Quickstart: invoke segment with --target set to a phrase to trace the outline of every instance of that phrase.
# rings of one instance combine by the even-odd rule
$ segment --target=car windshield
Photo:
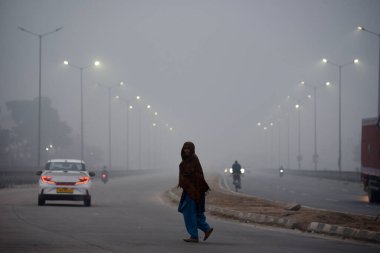
[[[84,164],[79,163],[65,162],[53,162],[49,164],[48,170],[57,170],[74,171],[84,171],[85,169]]]

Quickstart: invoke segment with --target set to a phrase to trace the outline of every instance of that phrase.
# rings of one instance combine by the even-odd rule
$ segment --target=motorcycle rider
[[[105,166],[103,166],[101,173],[101,178],[103,182],[107,182],[108,180],[108,174],[107,167]]]
[[[232,166],[233,181],[235,185],[235,181],[237,184],[239,189],[240,187],[241,189],[241,166],[236,159],[234,163]]]
[[[282,165],[281,165],[279,169],[279,173],[280,177],[282,177],[284,173],[284,169]]]

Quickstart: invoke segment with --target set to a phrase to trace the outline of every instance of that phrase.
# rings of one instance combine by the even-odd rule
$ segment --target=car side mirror
[[[96,173],[94,172],[89,172],[90,177],[95,177]]]
[[[42,173],[42,171],[38,171],[37,170],[36,175],[40,176]]]

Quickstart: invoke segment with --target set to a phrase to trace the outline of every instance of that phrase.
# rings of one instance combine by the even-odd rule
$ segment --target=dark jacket
[[[186,142],[183,146],[181,153],[182,161],[179,166],[179,180],[178,187],[182,188],[184,192],[182,194],[181,200],[188,194],[189,197],[196,202],[199,207],[204,211],[205,199],[205,193],[209,191],[210,189],[204,177],[203,170],[198,158],[195,153],[195,145],[191,142]],[[184,148],[190,149],[190,153],[188,156],[183,152]]]
[[[232,166],[233,172],[233,174],[241,174],[241,166],[236,160],[235,162]]]

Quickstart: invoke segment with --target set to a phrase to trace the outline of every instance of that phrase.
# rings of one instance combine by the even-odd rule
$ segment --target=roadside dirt
[[[218,183],[219,177],[214,175],[208,177],[208,182],[212,190],[206,195],[206,205],[211,205],[233,210],[258,214],[262,214],[280,218],[285,217],[293,220],[297,223],[296,228],[305,231],[311,222],[317,222],[348,227],[358,229],[380,232],[380,217],[376,218],[362,215],[350,214],[301,207],[298,211],[291,211],[286,209],[292,204],[288,203],[281,203],[233,192],[220,188]],[[173,188],[172,192],[179,196],[181,195],[182,189]]]

